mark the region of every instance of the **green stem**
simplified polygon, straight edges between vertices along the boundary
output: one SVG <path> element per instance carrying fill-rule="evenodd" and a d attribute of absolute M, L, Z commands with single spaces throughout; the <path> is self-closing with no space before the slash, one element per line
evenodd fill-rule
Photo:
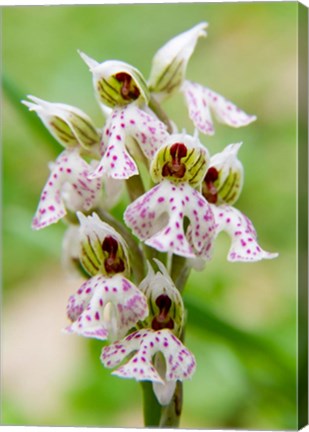
<path fill-rule="evenodd" d="M 145 190 L 143 182 L 140 175 L 134 175 L 126 180 L 126 185 L 127 189 L 131 202 L 135 201 L 136 199 L 145 193 Z"/>
<path fill-rule="evenodd" d="M 158 427 L 160 424 L 161 414 L 162 408 L 160 404 L 159 404 L 153 391 L 152 382 L 145 381 L 141 383 L 143 391 L 143 401 L 144 419 L 145 427 Z"/>
<path fill-rule="evenodd" d="M 174 132 L 170 121 L 168 117 L 157 101 L 154 97 L 155 96 L 151 96 L 149 103 L 149 108 L 157 115 L 158 119 L 162 121 L 167 127 L 167 131 L 170 133 Z"/>
<path fill-rule="evenodd" d="M 163 428 L 178 428 L 179 426 L 182 409 L 183 397 L 183 386 L 181 381 L 177 381 L 175 391 L 172 399 L 169 405 L 162 407 L 162 411 L 159 426 Z"/>
<path fill-rule="evenodd" d="M 171 277 L 175 284 L 175 285 L 179 291 L 180 292 L 182 292 L 184 288 L 188 278 L 191 270 L 191 266 L 188 264 L 188 260 L 185 258 L 177 255 L 173 255 L 172 267 L 171 272 Z"/>

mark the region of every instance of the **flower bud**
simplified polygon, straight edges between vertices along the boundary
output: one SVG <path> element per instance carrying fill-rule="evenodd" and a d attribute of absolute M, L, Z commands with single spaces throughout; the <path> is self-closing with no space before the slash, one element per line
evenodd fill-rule
<path fill-rule="evenodd" d="M 82 111 L 72 106 L 59 103 L 51 103 L 30 95 L 28 97 L 32 102 L 26 101 L 22 101 L 31 111 L 35 111 L 46 127 L 58 142 L 67 148 L 71 148 L 79 146 L 88 149 L 92 146 L 100 142 L 100 135 L 89 117 Z"/>
<path fill-rule="evenodd" d="M 206 36 L 207 23 L 202 22 L 191 29 L 178 35 L 170 40 L 162 47 L 158 51 L 154 56 L 149 81 L 149 85 L 150 91 L 154 92 L 159 98 L 161 100 L 181 87 L 185 77 L 186 69 L 189 60 L 195 48 L 197 41 L 200 36 Z"/>
<path fill-rule="evenodd" d="M 202 185 L 202 193 L 208 202 L 219 205 L 222 204 L 226 204 L 233 205 L 240 195 L 243 183 L 244 175 L 242 163 L 237 158 L 237 153 L 242 143 L 237 144 L 230 144 L 221 152 L 213 156 L 210 161 L 210 165 L 208 169 Z"/>
<path fill-rule="evenodd" d="M 154 157 L 151 167 L 151 172 L 152 178 L 155 182 L 159 182 L 165 179 L 169 180 L 175 183 L 181 183 L 186 182 L 195 187 L 202 181 L 206 173 L 208 161 L 209 159 L 207 150 L 201 144 L 196 137 L 192 137 L 188 135 L 180 134 L 174 134 L 169 138 L 165 144 L 161 146 Z"/>
<path fill-rule="evenodd" d="M 112 276 L 118 273 L 129 273 L 129 263 L 126 244 L 120 235 L 110 226 L 102 221 L 95 213 L 91 216 L 86 217 L 78 211 L 77 215 L 81 224 L 80 229 L 80 260 L 83 267 L 90 276 L 94 276 L 100 273 L 106 276 Z"/>
<path fill-rule="evenodd" d="M 98 98 L 101 103 L 110 107 L 121 106 L 126 105 L 139 99 L 147 103 L 149 99 L 149 92 L 145 81 L 141 73 L 134 67 L 124 62 L 113 60 L 106 61 L 100 64 L 83 53 L 79 52 L 82 58 L 88 66 L 93 75 L 93 83 Z"/>
<path fill-rule="evenodd" d="M 160 270 L 160 272 L 155 273 L 149 264 L 147 277 L 141 282 L 139 288 L 147 296 L 150 311 L 145 324 L 155 330 L 170 329 L 174 334 L 179 336 L 183 327 L 184 317 L 184 307 L 181 295 L 175 286 L 163 264 L 158 260 L 154 259 Z"/>

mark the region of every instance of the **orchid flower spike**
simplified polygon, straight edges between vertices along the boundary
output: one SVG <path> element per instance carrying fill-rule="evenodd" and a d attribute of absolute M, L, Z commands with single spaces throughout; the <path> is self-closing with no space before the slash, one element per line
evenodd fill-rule
<path fill-rule="evenodd" d="M 100 104 L 113 108 L 126 105 L 136 101 L 147 104 L 149 100 L 149 92 L 145 80 L 140 72 L 132 66 L 124 62 L 115 60 L 109 60 L 102 63 L 99 63 L 82 52 L 79 51 L 80 56 L 84 60 L 93 76 L 93 83 L 96 95 Z"/>
<path fill-rule="evenodd" d="M 43 189 L 37 210 L 33 220 L 32 227 L 37 230 L 57 222 L 66 215 L 67 210 L 74 212 L 79 210 L 88 211 L 101 203 L 103 198 L 102 179 L 89 179 L 88 177 L 93 169 L 80 155 L 78 148 L 63 151 L 58 157 L 54 163 L 50 164 L 50 175 Z"/>
<path fill-rule="evenodd" d="M 205 199 L 194 187 L 199 186 L 205 175 L 209 161 L 207 150 L 199 143 L 198 138 L 183 134 L 176 134 L 170 136 L 166 143 L 157 151 L 151 166 L 151 173 L 153 180 L 160 183 L 155 186 L 128 206 L 124 215 L 125 222 L 137 237 L 148 245 L 160 251 L 174 253 L 191 259 L 200 254 L 207 256 L 211 249 L 214 232 L 214 218 L 209 204 Z"/>
<path fill-rule="evenodd" d="M 73 148 L 79 146 L 87 150 L 100 142 L 100 132 L 96 129 L 88 115 L 79 109 L 69 105 L 58 103 L 53 103 L 45 101 L 34 96 L 29 95 L 28 98 L 31 101 L 22 101 L 31 111 L 35 111 L 46 127 L 58 142 L 66 148 Z"/>
<path fill-rule="evenodd" d="M 230 236 L 232 241 L 228 256 L 228 261 L 258 261 L 262 259 L 271 259 L 277 257 L 278 253 L 270 253 L 263 250 L 257 242 L 257 235 L 251 221 L 242 213 L 231 205 L 235 203 L 239 196 L 242 188 L 244 175 L 242 165 L 237 156 L 241 143 L 229 145 L 221 152 L 213 156 L 210 161 L 210 165 L 207 172 L 202 185 L 203 195 L 210 204 L 215 220 L 215 229 L 216 237 L 221 231 L 225 231 Z"/>
<path fill-rule="evenodd" d="M 166 97 L 178 90 L 181 86 L 184 80 L 188 62 L 194 50 L 199 37 L 206 36 L 207 22 L 202 22 L 189 30 L 180 34 L 169 41 L 162 47 L 158 51 L 153 58 L 152 67 L 148 84 L 151 92 L 155 94 L 156 98 L 161 101 Z"/>
<path fill-rule="evenodd" d="M 79 234 L 80 246 L 79 257 L 81 264 L 87 273 L 92 277 L 83 283 L 75 295 L 70 297 L 67 307 L 67 314 L 72 324 L 66 328 L 67 333 L 75 333 L 87 337 L 91 337 L 103 340 L 115 340 L 122 337 L 140 321 L 144 320 L 148 314 L 148 309 L 146 297 L 138 288 L 124 276 L 130 271 L 126 244 L 122 238 L 112 227 L 101 221 L 96 214 L 87 217 L 78 212 L 78 217 L 80 221 L 80 230 Z"/>

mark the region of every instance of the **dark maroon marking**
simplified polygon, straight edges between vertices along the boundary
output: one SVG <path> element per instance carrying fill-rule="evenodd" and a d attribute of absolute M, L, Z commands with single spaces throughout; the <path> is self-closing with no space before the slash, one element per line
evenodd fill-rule
<path fill-rule="evenodd" d="M 185 164 L 181 162 L 181 159 L 185 157 L 187 154 L 187 150 L 186 146 L 182 143 L 176 143 L 171 146 L 170 150 L 170 154 L 172 158 L 172 161 L 166 163 L 163 167 L 162 172 L 162 177 L 171 176 L 178 178 L 182 178 L 185 174 L 186 170 L 186 168 Z"/>
<path fill-rule="evenodd" d="M 208 202 L 212 203 L 216 203 L 218 199 L 218 196 L 217 189 L 214 184 L 214 183 L 218 178 L 219 174 L 217 169 L 214 167 L 210 167 L 207 172 L 203 182 L 202 185 L 202 193 Z"/>
<path fill-rule="evenodd" d="M 113 237 L 109 236 L 107 236 L 104 240 L 102 244 L 102 249 L 103 251 L 108 253 L 108 257 L 105 259 L 104 264 L 105 269 L 107 273 L 119 273 L 123 272 L 125 268 L 123 260 L 119 257 L 117 257 L 118 246 L 118 242 Z"/>
<path fill-rule="evenodd" d="M 152 321 L 152 328 L 155 330 L 162 330 L 160 329 L 166 328 L 173 329 L 174 327 L 174 323 L 173 319 L 168 316 L 172 303 L 171 299 L 166 295 L 162 294 L 156 300 L 156 305 L 158 306 L 159 310 L 159 314 L 154 317 Z"/>
<path fill-rule="evenodd" d="M 121 92 L 122 97 L 126 100 L 134 100 L 138 98 L 140 94 L 140 92 L 138 88 L 134 85 L 134 80 L 132 86 L 132 77 L 128 74 L 124 72 L 120 72 L 115 75 L 115 79 L 116 78 L 118 82 L 122 83 Z"/>

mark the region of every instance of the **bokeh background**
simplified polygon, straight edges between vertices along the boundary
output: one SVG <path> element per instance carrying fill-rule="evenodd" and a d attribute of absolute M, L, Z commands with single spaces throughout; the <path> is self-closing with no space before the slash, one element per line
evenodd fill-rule
<path fill-rule="evenodd" d="M 61 152 L 61 146 L 48 137 L 38 120 L 18 102 L 29 93 L 47 100 L 75 105 L 89 114 L 99 127 L 104 120 L 94 97 L 90 73 L 76 51 L 80 49 L 99 61 L 115 58 L 133 64 L 147 77 L 150 71 L 152 56 L 168 39 L 202 21 L 209 22 L 208 37 L 200 40 L 188 66 L 187 77 L 221 93 L 249 113 L 257 115 L 258 120 L 248 127 L 234 130 L 216 123 L 216 136 L 200 138 L 212 153 L 222 150 L 229 143 L 244 141 L 239 155 L 245 167 L 245 186 L 236 206 L 253 220 L 263 249 L 280 252 L 279 259 L 251 264 L 227 263 L 226 258 L 229 242 L 223 233 L 218 239 L 214 257 L 203 273 L 192 273 L 185 291 L 188 313 L 186 343 L 196 356 L 198 368 L 193 380 L 185 384 L 184 407 L 181 427 L 188 428 L 296 429 L 296 90 L 297 78 L 297 2 L 261 3 L 140 4 L 128 5 L 11 7 L 2 8 L 3 104 L 2 132 L 3 212 L 2 368 L 1 382 L 2 424 L 142 427 L 141 388 L 136 382 L 112 377 L 99 361 L 102 342 L 61 334 L 61 329 L 67 325 L 65 310 L 67 298 L 78 288 L 79 281 L 68 279 L 61 266 L 61 244 L 65 227 L 62 222 L 35 233 L 30 229 L 31 221 L 48 174 L 48 162 Z M 163 106 L 179 127 L 193 132 L 181 95 L 177 95 Z M 114 210 L 121 217 L 125 201 Z"/>

